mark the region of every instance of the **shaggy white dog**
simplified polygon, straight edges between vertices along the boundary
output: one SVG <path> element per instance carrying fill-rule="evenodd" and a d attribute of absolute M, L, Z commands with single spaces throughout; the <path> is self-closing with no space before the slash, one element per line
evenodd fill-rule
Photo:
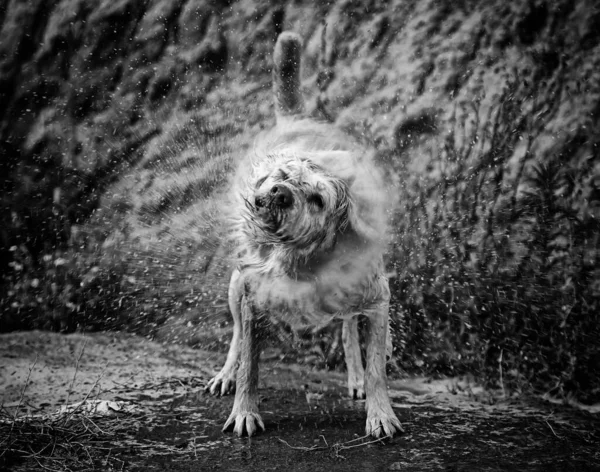
<path fill-rule="evenodd" d="M 235 211 L 234 238 L 237 248 L 237 268 L 232 275 L 229 292 L 229 302 L 234 321 L 234 331 L 229 353 L 224 368 L 208 383 L 207 390 L 214 394 L 226 394 L 236 388 L 233 410 L 223 429 L 232 427 L 238 435 L 251 435 L 264 426 L 258 410 L 258 365 L 262 326 L 271 316 L 293 325 L 323 325 L 335 318 L 344 319 L 343 340 L 348 370 L 348 389 L 351 396 L 366 396 L 366 432 L 376 437 L 401 431 L 401 424 L 392 410 L 387 392 L 386 353 L 389 349 L 388 308 L 390 294 L 382 257 L 386 245 L 387 215 L 391 205 L 380 174 L 371 161 L 371 154 L 333 126 L 303 118 L 303 103 L 299 88 L 301 41 L 297 35 L 287 32 L 279 36 L 274 53 L 274 87 L 278 126 L 258 139 L 253 154 L 240 166 L 233 188 L 240 197 Z M 357 319 L 358 314 L 366 317 L 366 370 L 362 366 Z"/>

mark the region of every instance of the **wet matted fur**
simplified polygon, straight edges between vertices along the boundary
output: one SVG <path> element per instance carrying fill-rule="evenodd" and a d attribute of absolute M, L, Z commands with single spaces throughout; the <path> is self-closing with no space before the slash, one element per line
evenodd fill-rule
<path fill-rule="evenodd" d="M 292 325 L 323 325 L 335 318 L 343 318 L 343 342 L 348 370 L 348 389 L 351 396 L 366 397 L 366 432 L 376 437 L 401 432 L 401 424 L 392 410 L 387 391 L 386 352 L 390 350 L 388 309 L 390 294 L 383 264 L 390 201 L 380 173 L 372 163 L 372 154 L 333 126 L 306 118 L 299 88 L 301 41 L 296 34 L 286 32 L 279 35 L 274 53 L 274 93 L 276 102 L 277 126 L 257 139 L 253 152 L 241 165 L 234 183 L 233 193 L 239 196 L 234 205 L 233 238 L 235 242 L 237 258 L 229 289 L 229 302 L 234 321 L 234 333 L 225 365 L 206 387 L 213 394 L 225 394 L 236 390 L 233 410 L 224 427 L 240 435 L 251 435 L 264 426 L 258 410 L 258 365 L 262 326 L 273 316 Z M 358 314 L 366 317 L 366 369 L 362 365 L 357 320 Z"/>

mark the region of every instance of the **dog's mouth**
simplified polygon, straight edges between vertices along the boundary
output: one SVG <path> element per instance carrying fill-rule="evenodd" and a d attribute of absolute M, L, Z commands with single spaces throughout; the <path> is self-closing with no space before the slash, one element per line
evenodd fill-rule
<path fill-rule="evenodd" d="M 294 201 L 294 197 L 291 191 L 285 185 L 277 184 L 267 191 L 255 194 L 253 205 L 253 211 L 262 221 L 265 225 L 266 229 L 275 232 L 281 228 L 285 222 L 289 210 L 293 207 Z"/>

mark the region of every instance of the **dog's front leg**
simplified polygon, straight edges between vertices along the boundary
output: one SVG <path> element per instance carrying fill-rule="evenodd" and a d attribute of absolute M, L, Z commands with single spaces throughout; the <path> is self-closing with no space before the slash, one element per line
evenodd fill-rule
<path fill-rule="evenodd" d="M 233 431 L 240 437 L 246 432 L 248 436 L 252 436 L 260 427 L 264 431 L 264 424 L 258 410 L 258 364 L 260 353 L 261 336 L 260 332 L 263 321 L 248 297 L 247 290 L 241 301 L 242 328 L 242 336 L 240 358 L 240 363 L 237 373 L 237 381 L 235 398 L 232 411 L 222 430 L 226 431 L 233 426 Z"/>
<path fill-rule="evenodd" d="M 358 318 L 356 316 L 343 321 L 342 338 L 348 375 L 348 394 L 351 398 L 360 399 L 365 398 L 364 383 L 364 377 L 365 377 L 360 347 L 358 328 Z"/>
<path fill-rule="evenodd" d="M 229 287 L 228 298 L 230 310 L 234 321 L 233 334 L 229 350 L 225 364 L 219 373 L 209 381 L 205 389 L 207 391 L 214 395 L 225 395 L 235 390 L 236 375 L 241 346 L 242 329 L 241 301 L 243 296 L 244 284 L 240 271 L 236 269 L 232 274 Z"/>
<path fill-rule="evenodd" d="M 389 321 L 389 302 L 387 298 L 364 311 L 367 318 L 366 347 L 367 352 L 365 380 L 367 421 L 366 426 L 366 433 L 375 437 L 386 436 L 392 436 L 397 432 L 403 431 L 401 424 L 392 409 L 387 390 L 386 359 L 386 341 L 389 329 L 388 325 Z M 387 280 L 385 280 L 385 288 L 387 288 Z"/>

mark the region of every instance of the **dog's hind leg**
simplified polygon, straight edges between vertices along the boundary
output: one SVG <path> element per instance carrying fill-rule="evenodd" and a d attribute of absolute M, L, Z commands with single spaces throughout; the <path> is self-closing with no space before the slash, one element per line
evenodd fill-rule
<path fill-rule="evenodd" d="M 245 432 L 250 437 L 260 428 L 265 429 L 258 407 L 258 365 L 261 347 L 264 318 L 258 314 L 249 297 L 248 291 L 244 292 L 241 304 L 243 330 L 240 357 L 240 364 L 237 375 L 236 395 L 231 413 L 223 428 L 223 432 L 233 427 L 234 433 L 241 437 Z"/>
<path fill-rule="evenodd" d="M 300 89 L 300 78 L 301 62 L 302 42 L 300 36 L 291 32 L 284 32 L 279 35 L 276 43 L 273 56 L 273 88 L 275 99 L 277 119 L 284 116 L 301 114 L 304 110 L 304 103 Z"/>
<path fill-rule="evenodd" d="M 342 338 L 348 375 L 348 394 L 351 398 L 360 399 L 365 398 L 364 383 L 364 369 L 361 354 L 358 327 L 358 317 L 356 316 L 344 320 L 342 330 Z"/>
<path fill-rule="evenodd" d="M 387 390 L 386 360 L 387 340 L 389 333 L 389 289 L 387 279 L 381 275 L 379 279 L 384 299 L 363 311 L 367 318 L 366 341 L 366 369 L 365 378 L 367 419 L 366 426 L 366 433 L 376 437 L 393 435 L 397 432 L 403 431 L 401 424 L 392 409 Z"/>
<path fill-rule="evenodd" d="M 243 294 L 243 280 L 241 276 L 240 271 L 236 269 L 233 273 L 230 282 L 228 296 L 229 307 L 234 321 L 233 331 L 233 335 L 226 361 L 223 367 L 219 373 L 209 381 L 205 389 L 214 395 L 225 395 L 235 391 L 235 384 L 241 345 L 242 329 L 241 303 Z"/>

